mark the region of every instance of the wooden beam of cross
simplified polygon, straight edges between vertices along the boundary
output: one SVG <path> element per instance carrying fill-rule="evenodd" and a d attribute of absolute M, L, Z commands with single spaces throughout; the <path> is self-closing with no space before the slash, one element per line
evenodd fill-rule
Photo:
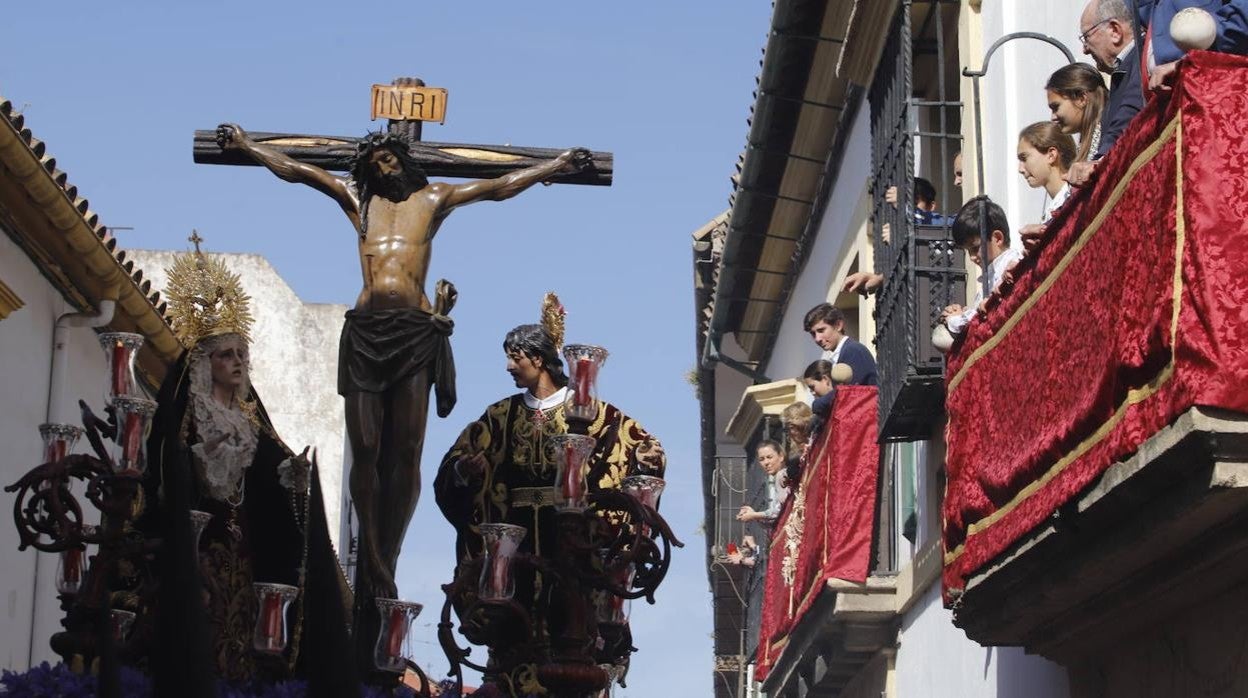
<path fill-rule="evenodd" d="M 388 130 L 403 132 L 413 144 L 410 153 L 430 177 L 443 177 L 485 179 L 498 177 L 557 157 L 563 150 L 526 147 L 426 142 L 420 141 L 420 123 L 411 121 L 389 121 Z M 331 171 L 348 171 L 350 158 L 355 155 L 360 138 L 264 132 L 249 132 L 255 142 L 274 149 L 296 160 Z M 194 131 L 193 161 L 200 164 L 239 165 L 257 166 L 257 162 L 242 153 L 224 151 L 218 143 L 216 129 Z M 554 176 L 551 183 L 610 186 L 613 178 L 613 153 L 592 151 L 592 165 L 578 173 Z M 395 85 L 424 85 L 419 81 L 408 77 L 393 81 Z"/>

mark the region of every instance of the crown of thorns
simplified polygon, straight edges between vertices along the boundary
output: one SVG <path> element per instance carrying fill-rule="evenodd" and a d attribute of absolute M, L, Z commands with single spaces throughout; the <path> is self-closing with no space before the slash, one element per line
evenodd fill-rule
<path fill-rule="evenodd" d="M 402 134 L 393 132 L 380 131 L 369 133 L 357 143 L 357 158 L 382 147 L 389 148 L 399 148 L 405 152 L 411 147 L 410 141 Z"/>

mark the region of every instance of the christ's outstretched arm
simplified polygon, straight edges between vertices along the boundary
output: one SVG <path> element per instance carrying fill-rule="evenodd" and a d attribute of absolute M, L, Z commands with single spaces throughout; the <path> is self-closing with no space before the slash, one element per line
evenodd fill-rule
<path fill-rule="evenodd" d="M 307 185 L 333 198 L 340 206 L 358 230 L 360 229 L 360 204 L 355 190 L 347 178 L 336 176 L 321 168 L 298 161 L 276 150 L 257 143 L 251 139 L 239 125 L 226 123 L 217 128 L 217 142 L 223 150 L 232 150 L 244 153 L 285 181 Z"/>
<path fill-rule="evenodd" d="M 511 198 L 538 183 L 543 182 L 558 174 L 579 172 L 592 162 L 592 156 L 589 151 L 583 148 L 572 148 L 549 161 L 493 179 L 473 181 L 458 185 L 442 185 L 448 187 L 449 191 L 443 205 L 447 211 L 458 206 L 484 200 L 499 201 Z"/>

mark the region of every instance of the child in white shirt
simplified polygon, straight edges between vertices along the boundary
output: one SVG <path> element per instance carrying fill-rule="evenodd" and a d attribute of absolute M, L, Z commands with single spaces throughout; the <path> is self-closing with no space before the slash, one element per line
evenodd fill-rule
<path fill-rule="evenodd" d="M 953 304 L 944 309 L 941 322 L 945 324 L 951 334 L 958 335 L 964 332 L 971 319 L 983 306 L 985 299 L 983 292 L 985 278 L 987 278 L 990 292 L 997 290 L 1009 268 L 1021 259 L 1023 253 L 1010 245 L 1009 225 L 1003 210 L 986 196 L 981 195 L 968 201 L 957 214 L 952 227 L 953 242 L 965 251 L 972 262 L 984 269 L 979 281 L 974 301 L 970 307 Z M 987 221 L 988 238 L 986 247 L 987 257 L 985 266 L 983 257 L 984 247 L 981 232 L 981 220 L 986 217 Z"/>

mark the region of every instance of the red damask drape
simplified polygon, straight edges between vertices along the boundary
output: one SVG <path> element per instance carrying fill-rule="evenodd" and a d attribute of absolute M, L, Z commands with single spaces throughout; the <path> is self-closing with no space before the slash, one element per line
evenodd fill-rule
<path fill-rule="evenodd" d="M 865 583 L 869 569 L 878 489 L 879 451 L 877 440 L 877 388 L 868 386 L 845 386 L 838 388 L 832 412 L 805 459 L 800 483 L 777 523 L 773 535 L 766 574 L 757 659 L 756 678 L 761 681 L 787 646 L 790 634 L 804 616 L 830 578 Z"/>
<path fill-rule="evenodd" d="M 1016 285 L 1002 294 L 983 321 L 975 322 L 949 362 L 947 375 L 948 483 L 944 505 L 944 590 L 949 603 L 963 590 L 967 577 L 1005 550 L 1186 409 L 1198 405 L 1248 411 L 1248 155 L 1248 58 L 1196 51 L 1184 61 L 1171 99 L 1151 101 L 1100 165 L 1096 183 L 1076 193 L 1050 225 L 1045 245 L 1021 264 Z"/>

